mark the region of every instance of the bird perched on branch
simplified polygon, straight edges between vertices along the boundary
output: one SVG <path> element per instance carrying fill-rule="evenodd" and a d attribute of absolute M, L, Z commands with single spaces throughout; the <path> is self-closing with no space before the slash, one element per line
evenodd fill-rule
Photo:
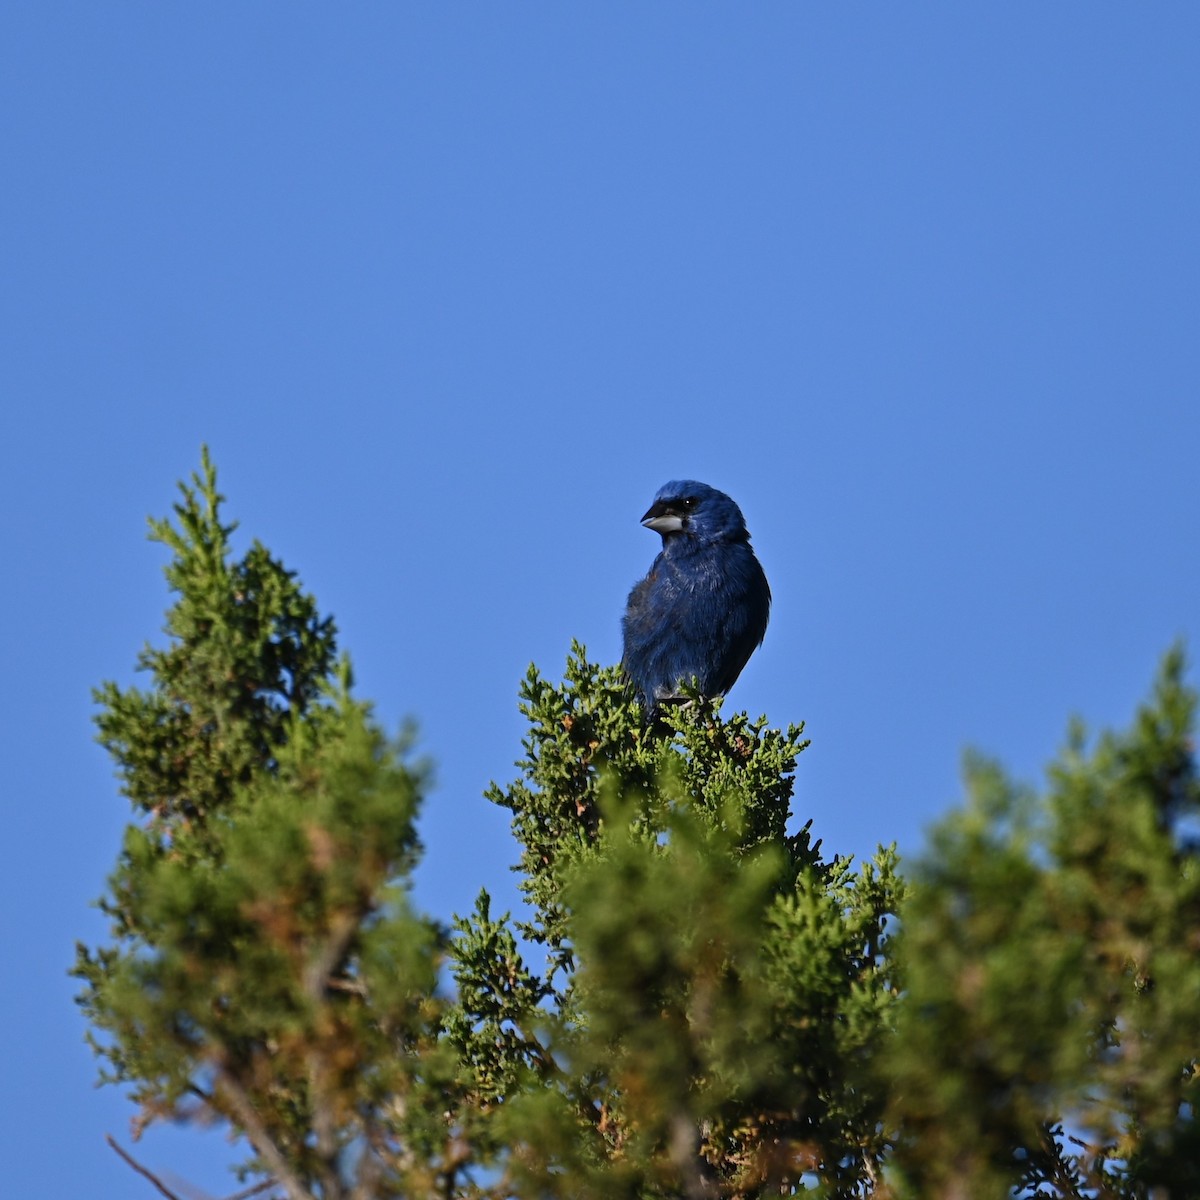
<path fill-rule="evenodd" d="M 671 481 L 661 488 L 640 523 L 661 535 L 663 545 L 647 576 L 632 588 L 623 620 L 623 667 L 648 709 L 683 695 L 681 686 L 695 681 L 701 695 L 710 698 L 723 695 L 731 688 L 766 632 L 771 598 L 766 576 L 752 549 L 742 512 L 729 496 L 705 484 L 689 480 Z"/>

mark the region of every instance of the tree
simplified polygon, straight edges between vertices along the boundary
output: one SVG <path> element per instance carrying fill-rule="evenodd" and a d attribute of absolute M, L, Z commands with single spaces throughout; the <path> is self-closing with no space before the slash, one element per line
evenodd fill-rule
<path fill-rule="evenodd" d="M 819 1179 L 830 1196 L 858 1194 L 878 1173 L 885 1148 L 881 1094 L 867 1075 L 896 998 L 885 950 L 885 924 L 899 897 L 891 850 L 856 872 L 846 859 L 824 860 L 805 826 L 793 835 L 787 830 L 794 764 L 805 745 L 799 728 L 777 731 L 740 713 L 727 721 L 699 702 L 673 709 L 647 728 L 615 668 L 599 669 L 576 647 L 558 688 L 531 669 L 521 693 L 530 728 L 520 780 L 489 797 L 512 811 L 531 919 L 515 926 L 491 919 L 486 893 L 470 920 L 460 920 L 453 950 L 459 992 L 447 1027 L 471 1079 L 471 1097 L 516 1194 L 534 1196 L 754 1196 Z M 545 970 L 530 969 L 515 934 L 545 951 Z"/>
<path fill-rule="evenodd" d="M 141 652 L 148 689 L 100 688 L 98 730 L 136 812 L 101 906 L 112 924 L 108 945 L 79 949 L 76 970 L 105 1078 L 130 1087 L 140 1126 L 160 1118 L 225 1120 L 250 1146 L 243 1172 L 288 1197 L 743 1198 L 800 1193 L 831 1197 L 1143 1196 L 1197 1194 L 1194 1058 L 1200 1003 L 1195 850 L 1183 834 L 1197 803 L 1190 742 L 1195 704 L 1175 654 L 1131 734 L 1103 738 L 1091 754 L 1076 734 L 1043 800 L 1012 785 L 994 765 L 972 760 L 966 809 L 946 819 L 907 885 L 889 848 L 862 865 L 831 855 L 789 813 L 802 727 L 778 728 L 694 699 L 647 719 L 615 668 L 597 666 L 575 645 L 558 685 L 531 667 L 520 692 L 528 727 L 518 779 L 487 794 L 512 813 L 525 911 L 494 916 L 487 893 L 448 929 L 412 909 L 406 885 L 420 848 L 415 828 L 425 777 L 407 736 L 388 738 L 352 691 L 349 662 L 337 658 L 334 629 L 290 573 L 257 543 L 236 560 L 208 454 L 168 521 L 152 521 L 150 535 L 170 548 L 168 646 Z"/>
<path fill-rule="evenodd" d="M 75 970 L 85 983 L 80 1001 L 93 1026 L 106 1080 L 131 1085 L 140 1127 L 156 1119 L 224 1119 L 254 1148 L 246 1171 L 269 1174 L 291 1198 L 373 1193 L 384 1171 L 406 1188 L 423 1185 L 438 1152 L 426 1142 L 444 1132 L 426 1120 L 451 1063 L 439 1045 L 436 971 L 442 935 L 433 923 L 412 913 L 403 888 L 419 849 L 414 823 L 424 781 L 403 740 L 384 738 L 366 706 L 350 698 L 350 666 L 335 659 L 335 629 L 287 571 L 257 541 L 239 561 L 231 561 L 231 525 L 222 523 L 214 468 L 205 453 L 201 470 L 175 507 L 176 522 L 151 521 L 151 535 L 174 553 L 165 575 L 177 599 L 166 620 L 167 649 L 143 649 L 138 665 L 153 678 L 148 691 L 106 685 L 97 694 L 99 739 L 116 761 L 123 789 L 141 819 L 130 827 L 101 907 L 111 922 L 111 943 L 94 951 L 80 946 Z M 399 1144 L 424 1147 L 416 1160 L 396 1153 Z"/>
<path fill-rule="evenodd" d="M 1187 829 L 1200 807 L 1194 760 L 1195 694 L 1184 685 L 1182 652 L 1167 655 L 1150 699 L 1126 734 L 1103 734 L 1090 751 L 1082 725 L 1072 725 L 1065 750 L 1051 769 L 1045 798 L 1014 785 L 997 765 L 974 757 L 968 762 L 968 804 L 941 824 L 917 869 L 899 949 L 907 985 L 898 1034 L 889 1044 L 892 1124 L 904 1133 L 895 1160 L 913 1195 L 1003 1197 L 1020 1187 L 1027 1196 L 1173 1197 L 1200 1196 L 1197 1054 L 1200 1049 L 1200 861 Z"/>

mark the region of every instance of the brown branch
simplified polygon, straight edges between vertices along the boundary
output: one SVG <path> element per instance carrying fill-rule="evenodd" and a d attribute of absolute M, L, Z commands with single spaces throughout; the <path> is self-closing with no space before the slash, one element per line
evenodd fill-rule
<path fill-rule="evenodd" d="M 249 1198 L 269 1189 L 277 1184 L 275 1178 L 269 1178 L 226 1198 L 226 1200 L 249 1200 Z"/>
<path fill-rule="evenodd" d="M 284 1188 L 291 1200 L 313 1200 L 312 1195 L 292 1170 L 283 1153 L 271 1138 L 247 1094 L 235 1078 L 222 1064 L 217 1067 L 219 1081 L 237 1120 L 243 1127 L 248 1138 L 257 1153 L 266 1160 L 280 1185 Z"/>
<path fill-rule="evenodd" d="M 324 998 L 334 972 L 341 964 L 349 950 L 365 916 L 369 910 L 364 907 L 363 911 L 344 911 L 334 916 L 330 933 L 319 954 L 304 971 L 303 984 L 305 991 L 314 1004 L 320 1003 Z"/>
<path fill-rule="evenodd" d="M 365 1144 L 358 1168 L 358 1177 L 351 1193 L 352 1200 L 368 1200 L 376 1194 L 377 1185 L 382 1177 L 382 1157 L 379 1145 L 379 1136 L 372 1122 L 368 1119 L 364 1124 L 364 1136 Z"/>
<path fill-rule="evenodd" d="M 334 1113 L 329 1098 L 329 1089 L 326 1085 L 327 1066 L 319 1049 L 315 1048 L 308 1052 L 309 1066 L 309 1087 L 312 1111 L 312 1122 L 317 1157 L 316 1172 L 322 1187 L 322 1195 L 328 1200 L 341 1200 L 343 1191 L 337 1170 L 338 1151 Z"/>
<path fill-rule="evenodd" d="M 214 1104 L 212 1094 L 193 1082 L 186 1083 L 186 1091 L 197 1098 L 208 1107 L 213 1108 Z"/>
<path fill-rule="evenodd" d="M 366 985 L 360 980 L 338 977 L 332 977 L 327 980 L 326 984 L 327 990 L 339 992 L 360 997 L 365 999 L 367 995 Z"/>
<path fill-rule="evenodd" d="M 161 1194 L 171 1200 L 181 1200 L 178 1196 L 167 1188 L 153 1173 L 140 1164 L 119 1145 L 111 1135 L 106 1135 L 106 1140 L 109 1146 L 136 1172 L 149 1180 Z"/>
<path fill-rule="evenodd" d="M 703 1159 L 699 1155 L 700 1133 L 695 1124 L 686 1114 L 679 1112 L 671 1118 L 668 1150 L 672 1162 L 681 1177 L 687 1200 L 713 1200 L 718 1194 L 712 1180 L 705 1176 Z"/>
<path fill-rule="evenodd" d="M 320 1046 L 312 1045 L 307 1053 L 309 1084 L 316 1152 L 320 1162 L 318 1172 L 325 1200 L 340 1200 L 344 1192 L 337 1170 L 338 1149 L 336 1124 L 328 1083 L 329 1068 Z M 343 964 L 361 928 L 361 923 L 370 908 L 365 904 L 361 910 L 344 910 L 334 915 L 329 934 L 319 952 L 303 971 L 303 987 L 314 1009 L 320 1009 L 325 1003 L 335 974 Z"/>
<path fill-rule="evenodd" d="M 134 1170 L 148 1179 L 169 1200 L 181 1200 L 175 1193 L 171 1191 L 151 1172 L 139 1163 L 119 1145 L 111 1135 L 106 1135 L 106 1141 L 115 1152 Z M 276 1182 L 275 1178 L 269 1178 L 226 1198 L 226 1200 L 246 1200 L 275 1186 Z"/>

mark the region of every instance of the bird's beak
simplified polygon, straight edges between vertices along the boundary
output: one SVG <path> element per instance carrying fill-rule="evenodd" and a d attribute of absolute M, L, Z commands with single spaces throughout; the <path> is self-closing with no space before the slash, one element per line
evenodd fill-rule
<path fill-rule="evenodd" d="M 641 525 L 662 535 L 681 531 L 683 527 L 683 520 L 676 512 L 669 510 L 666 504 L 661 501 L 654 503 L 641 519 Z"/>

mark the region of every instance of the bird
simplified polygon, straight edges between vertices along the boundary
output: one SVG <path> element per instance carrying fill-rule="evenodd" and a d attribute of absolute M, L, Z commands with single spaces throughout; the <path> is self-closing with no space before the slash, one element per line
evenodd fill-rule
<path fill-rule="evenodd" d="M 654 710 L 666 702 L 683 698 L 685 685 L 693 685 L 706 700 L 727 694 L 765 635 L 772 600 L 767 578 L 753 550 L 741 509 L 727 494 L 695 480 L 673 480 L 660 488 L 640 524 L 662 536 L 662 547 L 647 575 L 630 590 L 623 621 L 623 670 L 646 708 Z"/>

